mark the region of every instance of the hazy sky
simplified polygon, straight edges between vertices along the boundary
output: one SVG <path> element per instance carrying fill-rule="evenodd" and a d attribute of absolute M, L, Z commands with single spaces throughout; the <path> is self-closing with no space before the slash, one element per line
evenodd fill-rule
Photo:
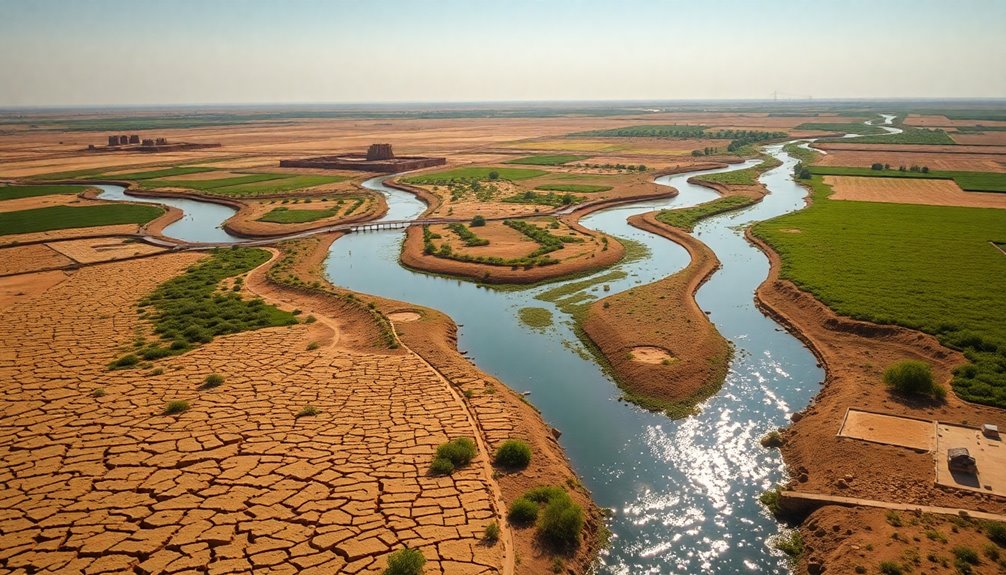
<path fill-rule="evenodd" d="M 1006 97 L 1006 0 L 686 0 L 421 1 L 113 0 L 96 1 L 0 0 L 0 106 L 136 104 L 636 99 L 767 98 L 776 90 L 783 96 L 854 98 L 883 97 Z"/>

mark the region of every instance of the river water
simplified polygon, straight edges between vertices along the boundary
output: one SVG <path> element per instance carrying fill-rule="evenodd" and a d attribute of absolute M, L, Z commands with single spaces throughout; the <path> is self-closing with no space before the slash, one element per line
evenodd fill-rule
<path fill-rule="evenodd" d="M 762 435 L 787 423 L 790 415 L 810 403 L 825 375 L 812 354 L 801 343 L 756 309 L 752 293 L 768 274 L 768 259 L 743 238 L 743 229 L 753 223 L 802 208 L 806 191 L 789 177 L 796 161 L 775 144 L 764 150 L 784 163 L 760 176 L 770 193 L 759 204 L 702 221 L 693 233 L 716 252 L 723 266 L 697 293 L 697 302 L 735 349 L 724 387 L 702 405 L 698 415 L 675 421 L 619 400 L 619 390 L 578 343 L 570 318 L 555 305 L 535 297 L 564 283 L 520 290 L 495 290 L 472 283 L 413 272 L 399 265 L 398 258 L 404 233 L 400 230 L 350 234 L 333 243 L 325 268 L 331 281 L 346 288 L 439 309 L 459 323 L 458 346 L 482 369 L 518 391 L 525 391 L 548 423 L 562 431 L 560 442 L 598 504 L 611 509 L 611 544 L 597 563 L 597 573 L 623 575 L 670 573 L 787 573 L 789 563 L 768 541 L 783 529 L 757 502 L 757 495 L 784 479 L 783 463 L 777 451 L 763 449 L 757 442 Z M 584 226 L 642 243 L 649 255 L 614 267 L 625 274 L 585 288 L 584 297 L 597 298 L 671 275 L 688 264 L 687 251 L 670 241 L 627 225 L 626 217 L 648 211 L 690 206 L 717 198 L 715 192 L 685 181 L 696 174 L 736 170 L 756 164 L 755 160 L 723 169 L 661 177 L 656 182 L 679 189 L 677 197 L 616 207 L 593 213 L 580 221 Z M 163 203 L 184 209 L 187 217 L 164 230 L 166 235 L 190 241 L 217 242 L 240 241 L 218 227 L 234 210 L 193 200 L 124 197 L 119 186 L 103 186 L 102 198 Z M 389 208 L 384 220 L 416 218 L 427 207 L 410 194 L 381 185 L 383 178 L 374 178 L 363 185 L 386 195 Z M 521 307 L 543 307 L 551 310 L 556 321 L 547 329 L 534 329 L 520 323 L 516 314 Z M 591 277 L 608 276 L 610 268 Z"/>

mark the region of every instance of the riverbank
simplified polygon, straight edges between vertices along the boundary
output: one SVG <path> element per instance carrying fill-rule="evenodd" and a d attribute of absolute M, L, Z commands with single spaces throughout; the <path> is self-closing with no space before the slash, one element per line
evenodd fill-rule
<path fill-rule="evenodd" d="M 950 391 L 944 403 L 912 401 L 888 392 L 881 382 L 884 369 L 891 364 L 908 358 L 929 363 L 937 381 L 949 387 L 953 368 L 967 362 L 961 353 L 942 346 L 934 337 L 898 326 L 881 325 L 840 317 L 812 296 L 779 277 L 781 261 L 775 250 L 749 232 L 746 237 L 769 257 L 771 264 L 769 276 L 756 292 L 758 306 L 807 344 L 824 366 L 827 374 L 824 385 L 811 406 L 794 416 L 792 425 L 783 430 L 781 451 L 792 476 L 788 487 L 793 490 L 923 505 L 932 505 L 998 512 L 1006 512 L 1006 501 L 991 495 L 936 486 L 933 453 L 839 437 L 837 433 L 849 408 L 951 422 L 977 424 L 989 422 L 1006 427 L 1006 411 L 964 402 Z M 807 518 L 800 529 L 809 548 L 831 549 L 829 562 L 848 562 L 854 550 L 847 547 L 839 550 L 830 540 L 831 535 L 815 528 L 820 517 L 826 517 L 841 530 L 858 528 L 854 516 L 829 513 L 824 508 Z M 883 511 L 863 511 L 862 514 L 883 515 Z M 804 561 L 816 558 L 811 552 Z"/>
<path fill-rule="evenodd" d="M 494 477 L 507 507 L 531 488 L 547 485 L 562 486 L 586 512 L 586 523 L 579 547 L 571 554 L 555 554 L 547 552 L 536 539 L 533 528 L 513 529 L 514 549 L 520 563 L 518 572 L 537 573 L 551 571 L 557 559 L 572 573 L 586 573 L 603 545 L 606 531 L 600 510 L 580 481 L 557 440 L 558 432 L 547 425 L 538 411 L 521 396 L 501 382 L 478 369 L 457 350 L 457 325 L 447 315 L 432 309 L 368 294 L 354 295 L 391 320 L 397 337 L 406 352 L 417 354 L 443 377 L 457 392 L 459 399 L 465 403 L 478 427 L 488 453 L 492 452 L 508 439 L 522 439 L 532 447 L 532 465 L 520 472 L 498 472 Z M 318 283 L 337 293 L 353 293 L 333 285 L 326 279 L 322 267 L 331 245 L 342 234 L 326 234 L 296 241 L 296 259 L 286 270 L 306 285 Z M 353 333 L 353 329 L 344 329 L 343 334 Z"/>

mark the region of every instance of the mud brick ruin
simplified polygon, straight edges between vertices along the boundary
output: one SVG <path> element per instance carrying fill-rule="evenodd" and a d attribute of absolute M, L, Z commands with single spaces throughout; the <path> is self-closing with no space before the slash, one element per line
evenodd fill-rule
<path fill-rule="evenodd" d="M 108 143 L 106 148 L 100 149 L 92 144 L 88 146 L 88 151 L 123 151 L 156 152 L 186 150 L 220 147 L 219 143 L 200 144 L 183 142 L 169 143 L 165 137 L 151 138 L 142 138 L 137 134 L 130 135 L 109 135 L 107 139 Z"/>
<path fill-rule="evenodd" d="M 352 152 L 327 156 L 285 160 L 280 160 L 280 167 L 291 167 L 325 169 L 336 169 L 391 173 L 407 171 L 428 167 L 446 164 L 446 158 L 414 156 L 400 156 L 396 157 L 393 153 L 391 144 L 372 144 L 365 154 Z"/>

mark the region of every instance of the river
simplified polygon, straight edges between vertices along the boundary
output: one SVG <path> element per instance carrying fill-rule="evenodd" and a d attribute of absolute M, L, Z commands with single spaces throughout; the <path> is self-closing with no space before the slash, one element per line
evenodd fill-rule
<path fill-rule="evenodd" d="M 560 442 L 598 504 L 611 509 L 611 544 L 598 560 L 597 573 L 624 575 L 667 573 L 788 573 L 788 561 L 768 541 L 784 529 L 758 504 L 757 495 L 786 478 L 779 452 L 760 447 L 759 437 L 789 422 L 789 415 L 810 403 L 825 375 L 808 349 L 755 307 L 752 293 L 768 274 L 768 259 L 743 238 L 743 229 L 753 223 L 802 208 L 806 191 L 790 178 L 795 161 L 778 144 L 764 149 L 783 163 L 760 176 L 770 193 L 759 204 L 702 221 L 693 233 L 716 252 L 723 266 L 697 293 L 697 302 L 736 349 L 722 390 L 702 405 L 698 415 L 676 421 L 620 401 L 619 390 L 577 341 L 570 319 L 557 306 L 534 297 L 563 283 L 519 290 L 498 290 L 405 269 L 397 262 L 403 237 L 402 230 L 350 234 L 333 243 L 326 265 L 329 280 L 346 288 L 439 309 L 459 323 L 458 346 L 482 369 L 519 391 L 530 391 L 529 398 L 547 422 L 562 431 Z M 614 267 L 626 276 L 593 285 L 584 292 L 593 299 L 673 274 L 688 264 L 687 251 L 670 241 L 627 225 L 626 218 L 637 213 L 695 205 L 718 197 L 713 191 L 686 182 L 695 174 L 736 170 L 756 164 L 757 159 L 727 168 L 661 177 L 656 182 L 680 190 L 676 197 L 609 208 L 584 217 L 582 225 L 646 245 L 649 255 Z M 231 209 L 198 201 L 194 207 L 156 199 L 192 212 L 197 230 L 172 224 L 164 234 L 192 241 L 236 241 L 218 226 Z M 363 185 L 386 195 L 390 210 L 383 219 L 398 220 L 416 218 L 426 207 L 412 195 L 382 185 L 383 178 L 373 178 Z M 549 308 L 557 320 L 547 329 L 532 329 L 517 320 L 518 309 L 531 306 Z M 103 186 L 107 200 L 122 192 L 115 186 Z M 198 215 L 203 209 L 228 210 L 227 214 Z"/>

